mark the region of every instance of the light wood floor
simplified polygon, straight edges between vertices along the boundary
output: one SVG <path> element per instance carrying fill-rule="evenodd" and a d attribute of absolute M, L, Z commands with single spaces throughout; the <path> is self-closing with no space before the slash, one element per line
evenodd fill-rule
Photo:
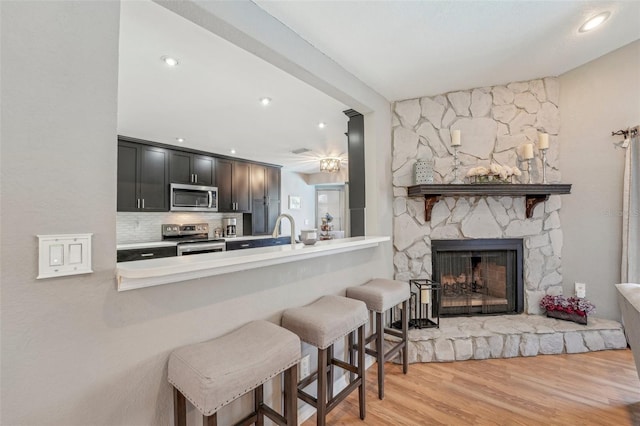
<path fill-rule="evenodd" d="M 408 376 L 403 375 L 400 366 L 386 363 L 385 400 L 377 400 L 375 365 L 367 370 L 367 415 L 365 421 L 359 420 L 357 392 L 353 393 L 328 415 L 327 425 L 536 425 L 609 425 L 613 426 L 640 425 L 640 383 L 630 350 L 612 350 L 568 355 L 548 355 L 526 358 L 475 360 L 450 363 L 410 364 Z M 304 426 L 315 425 L 315 416 L 305 422 Z"/>

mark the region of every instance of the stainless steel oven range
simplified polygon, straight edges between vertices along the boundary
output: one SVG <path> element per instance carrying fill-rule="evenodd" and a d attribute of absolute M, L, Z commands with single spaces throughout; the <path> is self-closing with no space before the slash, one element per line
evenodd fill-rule
<path fill-rule="evenodd" d="M 198 224 L 162 224 L 162 238 L 166 241 L 177 241 L 177 256 L 207 253 L 225 251 L 226 244 L 224 239 L 209 239 L 209 225 L 206 223 Z"/>

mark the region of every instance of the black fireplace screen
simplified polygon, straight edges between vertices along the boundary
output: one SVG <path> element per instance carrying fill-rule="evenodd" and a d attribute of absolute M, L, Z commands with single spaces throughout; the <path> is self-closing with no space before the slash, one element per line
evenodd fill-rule
<path fill-rule="evenodd" d="M 508 239 L 499 239 L 495 240 L 432 240 L 433 280 L 441 283 L 441 301 L 440 312 L 441 316 L 452 315 L 470 315 L 508 313 L 521 313 L 523 308 L 522 251 L 522 240 Z"/>

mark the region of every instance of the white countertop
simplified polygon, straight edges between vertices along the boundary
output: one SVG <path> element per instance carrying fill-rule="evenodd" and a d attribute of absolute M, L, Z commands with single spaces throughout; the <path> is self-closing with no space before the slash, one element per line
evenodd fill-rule
<path fill-rule="evenodd" d="M 378 246 L 380 242 L 390 241 L 390 236 L 370 236 L 320 241 L 312 246 L 306 246 L 301 243 L 291 246 L 291 244 L 259 248 L 210 253 L 196 255 L 162 258 L 118 263 L 116 274 L 118 282 L 118 291 L 122 291 L 177 282 L 198 278 L 240 271 L 346 252 Z"/>

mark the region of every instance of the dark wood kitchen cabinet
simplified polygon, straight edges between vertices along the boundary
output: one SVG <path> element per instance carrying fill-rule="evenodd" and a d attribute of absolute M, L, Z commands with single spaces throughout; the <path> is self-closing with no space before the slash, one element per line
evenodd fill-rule
<path fill-rule="evenodd" d="M 117 262 L 124 262 L 169 257 L 177 256 L 177 249 L 175 245 L 170 247 L 159 247 L 139 249 L 125 249 L 117 250 Z"/>
<path fill-rule="evenodd" d="M 169 178 L 169 150 L 162 148 L 118 140 L 118 149 L 117 192 L 117 211 L 169 211 L 169 192 L 168 188 Z"/>
<path fill-rule="evenodd" d="M 218 158 L 216 162 L 215 169 L 216 184 L 218 188 L 219 212 L 238 212 L 247 213 L 251 212 L 250 164 L 246 162 L 226 159 Z"/>
<path fill-rule="evenodd" d="M 252 229 L 253 235 L 262 235 L 269 234 L 273 231 L 277 218 L 280 213 L 280 178 L 281 172 L 279 167 L 271 167 L 258 164 L 251 164 L 251 171 L 252 216 Z"/>
<path fill-rule="evenodd" d="M 170 183 L 192 184 L 206 186 L 215 186 L 215 158 L 213 157 L 172 150 L 171 152 L 169 165 Z"/>

